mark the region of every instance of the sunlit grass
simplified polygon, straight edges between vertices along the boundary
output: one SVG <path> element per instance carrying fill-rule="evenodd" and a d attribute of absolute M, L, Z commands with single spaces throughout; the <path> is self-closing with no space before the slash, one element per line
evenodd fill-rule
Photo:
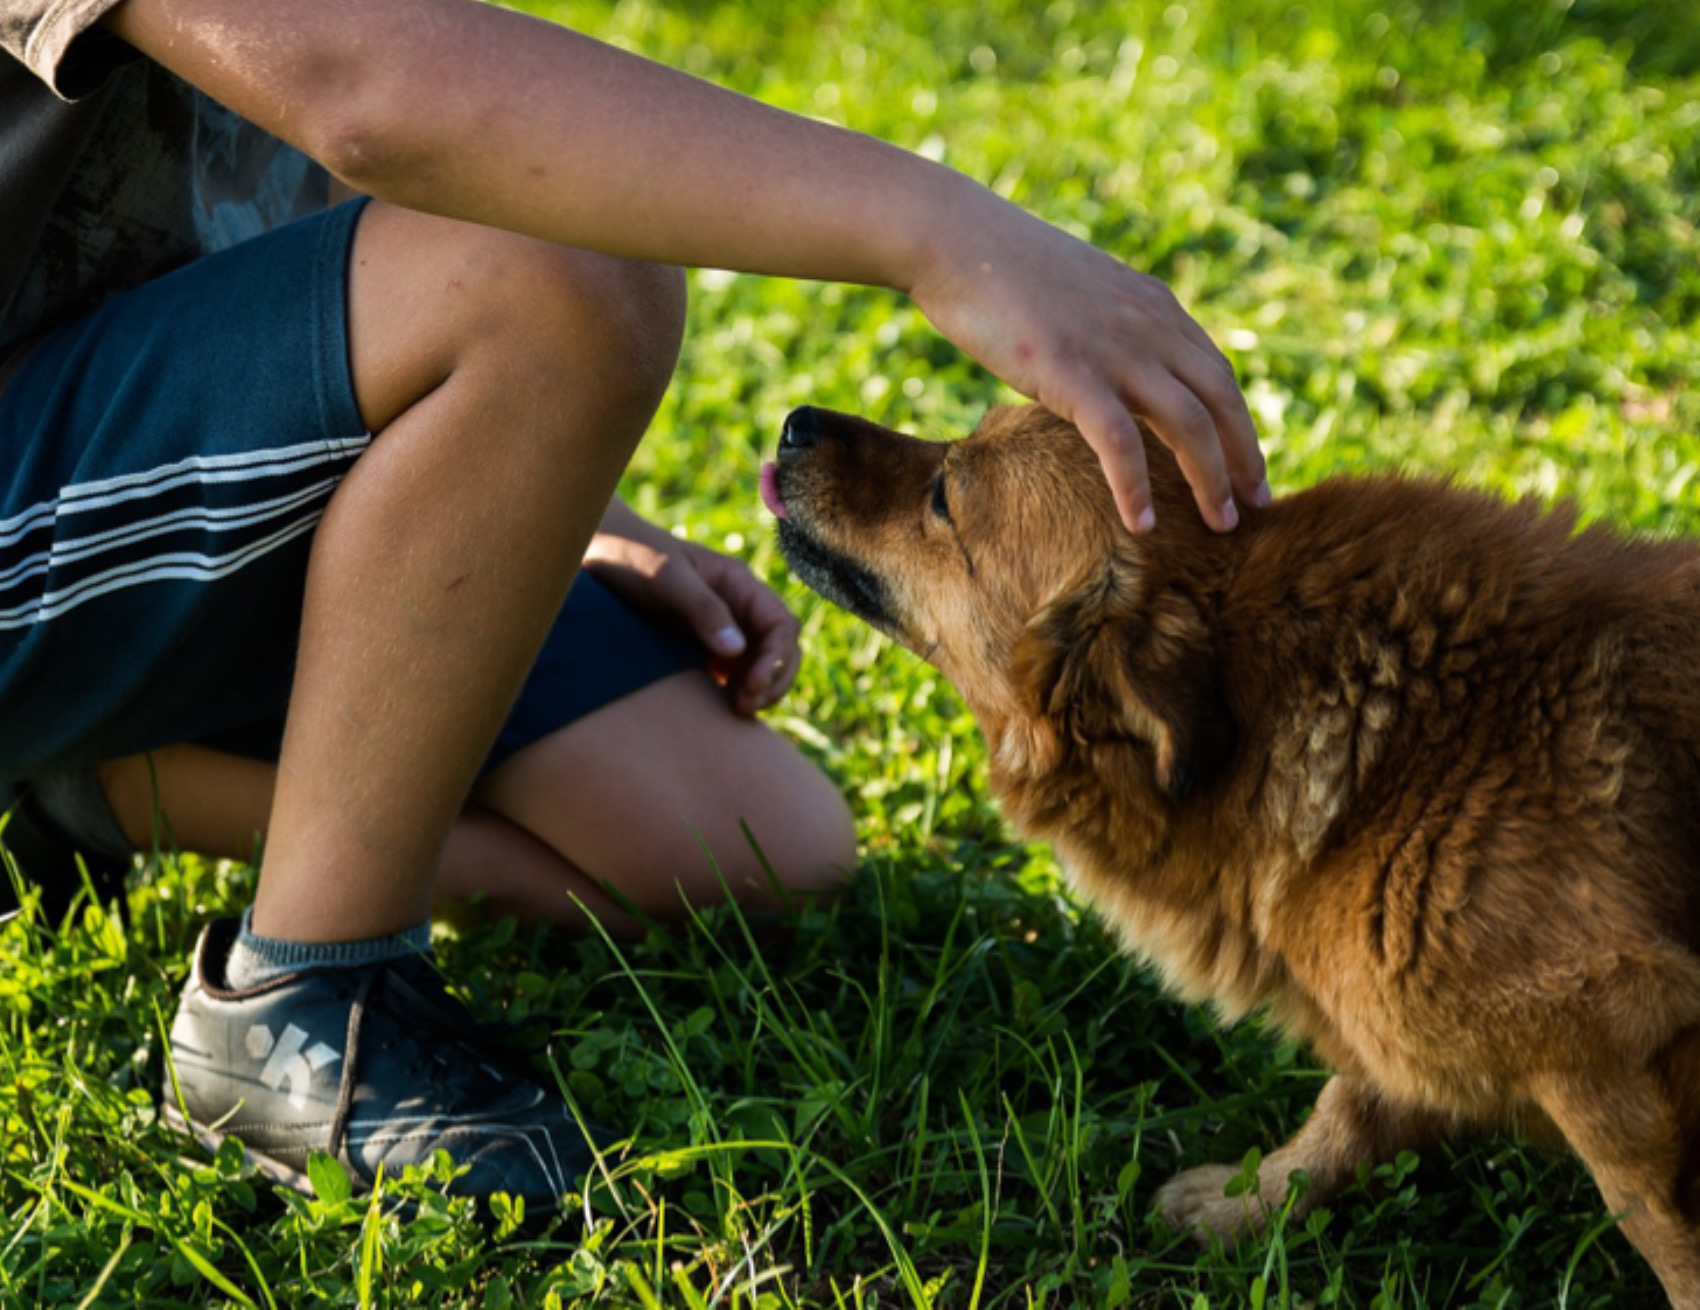
<path fill-rule="evenodd" d="M 477 1001 L 550 1017 L 553 1071 L 584 1112 L 633 1136 L 562 1226 L 516 1233 L 513 1215 L 440 1200 L 429 1177 L 390 1183 L 377 1204 L 279 1195 L 225 1154 L 210 1163 L 161 1131 L 153 1107 L 162 1039 L 198 922 L 251 894 L 249 871 L 167 857 L 133 880 L 127 926 L 88 905 L 66 926 L 14 921 L 0 940 L 0 1304 L 887 1305 L 1648 1305 L 1654 1287 L 1576 1165 L 1496 1137 L 1390 1164 L 1330 1208 L 1232 1254 L 1198 1252 L 1148 1221 L 1153 1189 L 1180 1165 L 1270 1150 L 1304 1117 L 1320 1079 L 1303 1054 L 1249 1026 L 1229 1033 L 1164 1001 L 1065 894 L 1049 854 L 1013 842 L 983 794 L 983 748 L 954 696 L 932 671 L 795 587 L 780 575 L 753 487 L 785 411 L 807 400 L 938 436 L 960 433 L 999 391 L 893 294 L 709 274 L 695 278 L 691 338 L 674 388 L 627 484 L 634 503 L 694 539 L 751 556 L 803 612 L 810 664 L 775 720 L 840 781 L 856 807 L 866 861 L 850 899 L 762 947 L 732 918 L 621 949 L 515 932 L 440 934 L 440 953 Z M 1440 470 L 1512 494 L 1576 498 L 1585 513 L 1639 531 L 1700 533 L 1700 31 L 1675 4 L 1610 2 L 1092 4 L 622 1 L 532 7 L 698 73 L 936 155 L 1169 281 L 1236 359 L 1282 490 L 1359 468 Z"/>

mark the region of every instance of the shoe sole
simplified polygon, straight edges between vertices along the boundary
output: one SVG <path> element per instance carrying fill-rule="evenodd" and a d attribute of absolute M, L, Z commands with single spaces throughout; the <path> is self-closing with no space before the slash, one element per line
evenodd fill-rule
<path fill-rule="evenodd" d="M 244 1160 L 272 1180 L 308 1197 L 318 1196 L 309 1177 L 270 1157 L 251 1150 L 237 1138 L 243 1149 Z M 186 1119 L 176 1104 L 166 1103 L 163 1107 L 163 1119 L 168 1127 L 182 1136 L 193 1138 L 211 1155 L 215 1155 L 229 1135 Z M 355 1189 L 353 1195 L 362 1196 L 370 1190 L 360 1178 L 349 1177 Z"/>
<path fill-rule="evenodd" d="M 317 1199 L 318 1195 L 308 1176 L 272 1158 L 248 1148 L 238 1137 L 245 1161 L 271 1180 L 309 1198 Z M 162 1117 L 168 1128 L 181 1135 L 195 1140 L 211 1155 L 216 1155 L 223 1142 L 231 1136 L 185 1118 L 176 1104 L 167 1103 L 162 1106 Z M 562 1211 L 559 1202 L 529 1198 L 525 1201 L 526 1215 L 515 1236 L 534 1236 Z M 371 1188 L 365 1181 L 343 1169 L 353 1188 L 351 1199 L 360 1199 L 370 1194 Z M 397 1205 L 397 1212 L 404 1221 L 417 1214 L 417 1203 L 410 1199 L 402 1199 Z M 480 1207 L 480 1217 L 495 1218 L 487 1213 L 487 1207 Z"/>

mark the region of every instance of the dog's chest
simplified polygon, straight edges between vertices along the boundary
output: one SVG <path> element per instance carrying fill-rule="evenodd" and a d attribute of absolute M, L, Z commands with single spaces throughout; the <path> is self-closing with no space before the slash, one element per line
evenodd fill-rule
<path fill-rule="evenodd" d="M 1155 894 L 1138 873 L 1074 849 L 1066 839 L 1053 841 L 1073 889 L 1107 919 L 1128 951 L 1152 964 L 1166 990 L 1191 1003 L 1209 1005 L 1230 1022 L 1278 999 L 1286 975 L 1280 960 L 1261 943 L 1248 921 L 1224 907 L 1220 887 L 1202 886 L 1195 897 Z"/>

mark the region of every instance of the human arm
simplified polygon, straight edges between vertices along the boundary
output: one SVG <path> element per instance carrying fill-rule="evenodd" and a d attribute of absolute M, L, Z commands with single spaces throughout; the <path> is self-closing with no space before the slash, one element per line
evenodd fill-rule
<path fill-rule="evenodd" d="M 677 538 L 645 520 L 617 498 L 611 502 L 586 553 L 583 565 L 600 581 L 635 606 L 675 617 L 689 627 L 710 655 L 712 672 L 726 685 L 738 713 L 752 715 L 773 705 L 788 691 L 798 672 L 798 622 L 775 592 L 759 580 L 742 561 Z"/>
<path fill-rule="evenodd" d="M 1078 424 L 1100 455 L 1125 520 L 1139 526 L 1151 508 L 1135 415 L 1143 417 L 1180 458 L 1207 522 L 1232 527 L 1234 493 L 1246 504 L 1266 499 L 1262 456 L 1229 365 L 1162 284 L 1047 225 L 955 172 L 862 135 L 784 113 L 553 25 L 468 0 L 124 0 L 106 19 L 119 36 L 241 114 L 301 148 L 355 188 L 393 203 L 621 256 L 777 275 L 888 286 L 909 293 L 938 329 L 1007 382 Z"/>

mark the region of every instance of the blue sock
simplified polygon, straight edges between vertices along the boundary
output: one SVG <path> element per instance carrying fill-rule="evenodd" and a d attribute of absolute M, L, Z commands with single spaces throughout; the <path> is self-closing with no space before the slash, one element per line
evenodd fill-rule
<path fill-rule="evenodd" d="M 226 985 L 233 990 L 244 990 L 279 977 L 309 969 L 351 968 L 387 960 L 430 953 L 430 920 L 393 935 L 348 942 L 322 943 L 298 942 L 260 936 L 251 932 L 251 908 L 243 913 L 237 939 L 232 945 L 225 966 Z"/>

